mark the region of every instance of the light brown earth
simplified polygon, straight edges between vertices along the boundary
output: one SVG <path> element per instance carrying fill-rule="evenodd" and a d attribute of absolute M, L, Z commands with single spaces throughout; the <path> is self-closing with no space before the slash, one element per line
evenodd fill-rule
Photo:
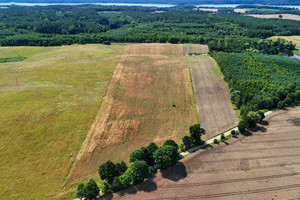
<path fill-rule="evenodd" d="M 247 10 L 248 12 L 248 9 L 234 9 L 234 12 L 239 13 L 246 13 Z"/>
<path fill-rule="evenodd" d="M 193 44 L 185 44 L 184 43 L 183 48 L 184 53 L 191 54 L 205 54 L 209 52 L 209 49 L 207 45 Z"/>
<path fill-rule="evenodd" d="M 250 14 L 245 16 L 250 16 L 258 18 L 278 18 L 279 20 L 279 15 L 282 15 L 282 19 L 287 19 L 300 21 L 300 17 L 299 15 L 287 14 L 269 14 L 265 15 L 257 14 Z"/>
<path fill-rule="evenodd" d="M 135 149 L 148 144 L 153 141 L 159 144 L 168 139 L 173 139 L 179 142 L 183 135 L 188 134 L 188 129 L 190 125 L 196 123 L 193 98 L 188 67 L 182 54 L 183 50 L 183 45 L 161 44 L 137 44 L 127 46 L 119 64 L 115 71 L 104 100 L 94 123 L 92 126 L 68 177 L 71 182 L 79 180 L 92 175 L 98 178 L 97 169 L 99 165 L 109 159 L 113 161 L 118 161 L 123 160 L 128 161 L 130 153 Z"/>
<path fill-rule="evenodd" d="M 299 35 L 296 35 L 292 36 L 274 36 L 268 39 L 274 40 L 273 39 L 277 40 L 275 39 L 280 38 L 287 40 L 287 41 L 291 41 L 296 44 L 296 47 L 299 48 L 300 48 L 300 37 Z"/>
<path fill-rule="evenodd" d="M 141 184 L 122 191 L 114 195 L 114 199 L 146 200 L 149 199 L 207 199 L 230 200 L 237 199 L 282 200 L 292 200 L 300 199 L 300 106 L 299 105 L 284 111 L 280 111 L 267 117 L 266 122 L 257 129 L 246 135 L 235 138 L 207 149 L 198 151 L 180 162 L 176 166 L 158 173 L 154 179 L 150 179 Z"/>
<path fill-rule="evenodd" d="M 214 12 L 218 12 L 218 9 L 210 8 L 199 8 L 200 11 L 205 11 Z"/>
<path fill-rule="evenodd" d="M 201 125 L 206 130 L 206 134 L 202 138 L 206 139 L 211 137 L 234 126 L 239 121 L 235 113 L 229 97 L 229 92 L 225 82 L 222 78 L 222 73 L 221 73 L 217 64 L 214 59 L 209 56 L 199 55 L 201 56 L 186 56 L 187 61 L 191 69 L 191 75 L 193 82 L 194 93 L 197 110 L 198 118 Z"/>

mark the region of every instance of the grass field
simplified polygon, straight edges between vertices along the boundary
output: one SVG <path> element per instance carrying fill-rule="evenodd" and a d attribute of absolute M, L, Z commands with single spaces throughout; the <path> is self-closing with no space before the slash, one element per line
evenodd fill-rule
<path fill-rule="evenodd" d="M 294 35 L 296 36 L 275 36 L 268 39 L 275 40 L 278 38 L 282 38 L 288 41 L 292 41 L 295 45 L 296 43 L 296 47 L 299 48 L 300 48 L 300 36 L 298 35 Z"/>
<path fill-rule="evenodd" d="M 114 199 L 130 200 L 153 199 L 216 199 L 221 200 L 244 199 L 262 199 L 275 200 L 300 199 L 300 148 L 299 144 L 300 136 L 300 106 L 297 105 L 275 113 L 267 117 L 262 125 L 248 133 L 218 144 L 196 152 L 186 158 L 173 167 L 158 173 L 155 178 L 150 179 L 141 184 L 118 193 L 114 195 Z"/>
<path fill-rule="evenodd" d="M 93 176 L 98 177 L 97 170 L 98 166 L 108 159 L 115 161 L 125 160 L 127 163 L 130 153 L 135 149 L 148 144 L 153 141 L 161 145 L 166 139 L 173 139 L 180 142 L 183 135 L 188 134 L 188 129 L 190 125 L 196 123 L 192 89 L 190 83 L 189 70 L 183 55 L 183 45 L 159 44 L 137 44 L 127 46 L 125 52 L 110 84 L 107 94 L 94 124 L 91 128 L 89 135 L 83 145 L 72 170 L 69 178 L 76 182 L 83 177 Z"/>
<path fill-rule="evenodd" d="M 199 56 L 186 56 L 187 61 L 191 69 L 191 75 L 193 82 L 194 93 L 196 104 L 199 122 L 205 128 L 206 134 L 202 137 L 205 139 L 210 138 L 215 135 L 235 125 L 239 121 L 235 113 L 229 97 L 229 92 L 225 82 L 223 79 L 223 75 L 220 70 L 216 62 L 209 56 L 201 55 Z"/>
<path fill-rule="evenodd" d="M 69 170 L 78 152 L 95 117 L 116 67 L 123 52 L 124 45 L 105 46 L 101 45 L 71 45 L 73 46 L 51 47 L 0 47 L 0 58 L 6 58 L 22 56 L 26 57 L 24 61 L 0 63 L 0 150 L 1 154 L 0 167 L 0 199 L 56 199 L 61 197 Z"/>

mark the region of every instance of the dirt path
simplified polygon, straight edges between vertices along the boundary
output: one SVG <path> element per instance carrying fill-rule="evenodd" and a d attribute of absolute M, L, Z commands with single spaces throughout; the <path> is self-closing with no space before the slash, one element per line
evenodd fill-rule
<path fill-rule="evenodd" d="M 268 116 L 260 127 L 246 134 L 207 149 L 198 151 L 177 164 L 177 165 L 167 170 L 162 171 L 153 179 L 147 180 L 146 182 L 114 195 L 114 199 L 128 199 L 133 200 L 146 199 L 220 199 L 224 200 L 241 199 L 300 199 L 300 148 L 299 144 L 300 138 L 300 106 L 298 105 L 284 111 L 280 111 Z"/>
<path fill-rule="evenodd" d="M 200 124 L 204 127 L 206 131 L 206 135 L 203 136 L 204 139 L 209 138 L 217 134 L 234 126 L 239 121 L 235 113 L 229 97 L 229 92 L 226 86 L 226 82 L 222 79 L 222 75 L 217 66 L 217 63 L 209 56 L 205 56 L 185 56 L 188 62 L 191 69 L 191 74 L 193 82 L 194 92 L 198 116 Z"/>
<path fill-rule="evenodd" d="M 104 101 L 97 117 L 76 159 L 68 178 L 72 182 L 92 175 L 97 176 L 97 169 L 99 165 L 109 159 L 114 161 L 118 161 L 122 160 L 127 161 L 131 152 L 135 149 L 147 145 L 153 141 L 160 144 L 167 139 L 172 138 L 178 142 L 181 141 L 182 136 L 188 134 L 188 127 L 196 122 L 193 106 L 193 96 L 190 83 L 188 66 L 182 54 L 183 50 L 183 45 L 159 44 L 137 44 L 127 46 L 124 53 L 111 81 Z"/>

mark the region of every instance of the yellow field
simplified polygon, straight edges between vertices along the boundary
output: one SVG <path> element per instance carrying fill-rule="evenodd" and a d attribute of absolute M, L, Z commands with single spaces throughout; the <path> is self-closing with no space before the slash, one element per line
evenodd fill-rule
<path fill-rule="evenodd" d="M 26 57 L 24 61 L 4 63 L 0 64 L 0 150 L 1 154 L 0 167 L 0 199 L 55 199 L 62 198 L 66 178 L 99 108 L 115 69 L 123 52 L 124 45 L 105 46 L 101 45 L 71 45 L 73 46 L 53 47 L 0 47 L 0 58 L 22 56 Z"/>

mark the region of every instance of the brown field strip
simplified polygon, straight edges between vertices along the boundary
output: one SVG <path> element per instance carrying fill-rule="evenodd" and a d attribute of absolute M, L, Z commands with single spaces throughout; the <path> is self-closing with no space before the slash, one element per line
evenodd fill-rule
<path fill-rule="evenodd" d="M 190 83 L 189 70 L 183 55 L 183 45 L 159 44 L 138 44 L 127 46 L 119 64 L 110 83 L 107 93 L 95 122 L 92 126 L 77 158 L 69 176 L 70 181 L 78 180 L 91 175 L 97 175 L 97 169 L 100 164 L 109 159 L 116 161 L 124 160 L 127 161 L 131 152 L 135 149 L 144 146 L 153 141 L 160 144 L 167 139 L 171 138 L 179 142 L 183 135 L 187 135 L 189 126 L 196 123 L 193 105 L 193 95 Z"/>
<path fill-rule="evenodd" d="M 249 14 L 245 16 L 251 16 L 253 17 L 266 19 L 275 18 L 279 19 L 279 15 L 283 16 L 282 17 L 282 19 L 286 19 L 300 21 L 300 17 L 299 15 L 289 14 L 265 14 L 267 15 L 259 14 Z"/>
<path fill-rule="evenodd" d="M 222 78 L 222 74 L 219 69 L 214 59 L 208 56 L 186 56 L 187 61 L 191 69 L 191 74 L 193 82 L 194 94 L 196 103 L 198 118 L 200 123 L 206 130 L 206 135 L 203 136 L 203 138 L 209 138 L 234 126 L 238 121 L 238 119 L 235 113 L 229 97 L 229 92 L 225 82 Z"/>
<path fill-rule="evenodd" d="M 153 199 L 218 199 L 222 200 L 243 199 L 300 199 L 300 168 L 299 155 L 300 149 L 299 142 L 295 141 L 300 139 L 300 124 L 298 123 L 300 119 L 300 104 L 278 112 L 266 117 L 266 121 L 256 129 L 244 136 L 240 135 L 237 137 L 206 149 L 197 152 L 189 156 L 170 169 L 164 170 L 157 174 L 155 178 L 147 180 L 146 182 L 114 195 L 114 199 L 146 200 Z M 263 143 L 257 143 L 262 140 L 267 142 Z M 290 138 L 294 138 L 294 140 L 286 140 Z"/>

